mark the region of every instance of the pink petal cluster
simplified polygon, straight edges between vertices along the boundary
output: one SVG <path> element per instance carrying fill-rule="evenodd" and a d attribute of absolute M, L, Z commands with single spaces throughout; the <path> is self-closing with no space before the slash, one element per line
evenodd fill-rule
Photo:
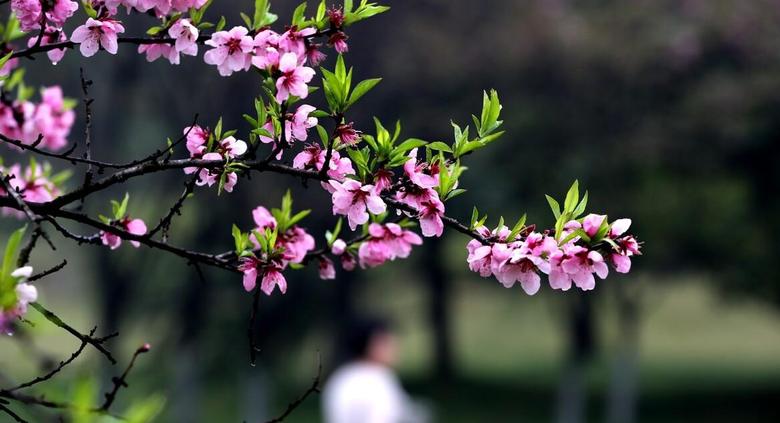
<path fill-rule="evenodd" d="M 258 277 L 262 276 L 260 288 L 266 295 L 271 295 L 275 287 L 279 287 L 280 292 L 285 293 L 287 286 L 286 280 L 282 272 L 291 263 L 303 263 L 307 253 L 315 248 L 315 239 L 302 228 L 296 225 L 288 229 L 283 234 L 278 234 L 273 254 L 260 253 L 259 241 L 251 234 L 250 239 L 258 250 L 259 255 L 242 258 L 239 268 L 243 274 L 243 286 L 247 292 L 252 291 L 256 286 Z M 262 232 L 266 230 L 276 228 L 278 223 L 271 213 L 262 205 L 253 210 L 253 218 L 255 222 L 257 231 Z M 323 269 L 327 277 L 327 269 Z"/>
<path fill-rule="evenodd" d="M 87 22 L 75 29 L 71 36 L 71 41 L 78 43 L 81 54 L 85 57 L 92 57 L 101 47 L 111 54 L 116 54 L 118 49 L 118 34 L 124 32 L 124 28 L 120 22 L 109 18 L 98 20 L 92 18 L 88 18 Z"/>
<path fill-rule="evenodd" d="M 114 223 L 113 225 L 133 235 L 143 235 L 148 231 L 145 222 L 141 219 L 130 219 L 129 217 L 125 217 L 119 221 Z M 121 246 L 122 240 L 119 235 L 105 231 L 100 231 L 100 237 L 103 245 L 109 246 L 113 250 Z M 130 242 L 133 247 L 137 248 L 140 246 L 140 242 L 132 240 Z"/>
<path fill-rule="evenodd" d="M 300 65 L 298 57 L 293 53 L 284 53 L 279 60 L 279 69 L 281 76 L 277 79 L 276 84 L 277 91 L 276 100 L 280 103 L 288 99 L 291 94 L 304 100 L 308 95 L 308 84 L 314 76 L 315 72 L 312 68 Z"/>
<path fill-rule="evenodd" d="M 341 263 L 342 268 L 347 271 L 351 271 L 354 270 L 357 264 L 355 257 L 348 249 L 347 243 L 341 239 L 337 239 L 332 243 L 330 253 L 339 258 Z"/>
<path fill-rule="evenodd" d="M 253 38 L 248 35 L 248 30 L 243 27 L 237 26 L 228 31 L 219 31 L 214 33 L 211 38 L 204 43 L 212 48 L 204 54 L 204 60 L 207 64 L 216 65 L 221 76 L 228 76 L 237 71 L 248 70 L 251 65 L 251 54 L 254 49 L 254 43 Z"/>
<path fill-rule="evenodd" d="M 0 101 L 0 134 L 12 139 L 19 140 L 26 144 L 31 144 L 37 140 L 39 136 L 43 137 L 38 146 L 51 150 L 59 150 L 67 144 L 67 137 L 75 120 L 75 111 L 66 108 L 61 88 L 57 86 L 45 88 L 41 91 L 41 102 L 37 104 L 29 101 L 18 101 L 10 102 Z"/>
<path fill-rule="evenodd" d="M 358 255 L 361 267 L 375 267 L 384 263 L 389 260 L 391 261 L 397 258 L 404 258 L 408 257 L 414 245 L 422 245 L 422 240 L 419 235 L 409 230 L 403 229 L 400 225 L 393 223 L 388 223 L 383 225 L 376 223 L 371 223 L 368 229 L 369 239 L 361 244 L 358 251 Z"/>
<path fill-rule="evenodd" d="M 71 0 L 49 0 L 45 1 L 37 0 L 11 0 L 11 8 L 19 21 L 20 27 L 23 31 L 27 31 L 40 30 L 45 15 L 46 24 L 58 28 L 62 28 L 66 20 L 71 17 L 78 8 L 78 3 Z"/>
<path fill-rule="evenodd" d="M 439 184 L 439 171 L 437 166 L 433 166 L 425 162 L 417 162 L 417 149 L 413 149 L 403 167 L 405 179 L 402 187 L 396 193 L 396 199 L 417 211 L 417 215 L 423 236 L 429 237 L 442 235 L 444 227 L 442 217 L 445 211 L 444 205 L 435 189 Z"/>
<path fill-rule="evenodd" d="M 52 200 L 61 194 L 60 190 L 48 177 L 48 166 L 39 165 L 29 166 L 22 171 L 21 165 L 15 164 L 7 168 L 0 166 L 0 173 L 10 176 L 9 183 L 12 189 L 20 193 L 22 198 L 27 202 L 36 203 L 44 203 Z M 8 209 L 4 209 L 4 213 L 22 216 L 24 215 L 19 211 Z M 4 189 L 0 188 L 0 196 L 7 196 L 8 194 Z"/>
<path fill-rule="evenodd" d="M 635 255 L 641 255 L 639 243 L 632 235 L 624 235 L 631 225 L 631 219 L 619 219 L 613 222 L 609 232 L 608 237 L 613 240 L 618 247 L 618 250 L 610 254 L 609 258 L 618 273 L 628 273 L 631 268 L 631 257 Z"/>
<path fill-rule="evenodd" d="M 323 149 L 317 144 L 308 144 L 301 152 L 296 155 L 293 161 L 293 167 L 297 169 L 313 170 L 318 171 L 322 170 L 327 156 L 327 151 Z M 345 180 L 346 175 L 352 175 L 355 173 L 350 159 L 346 157 L 341 157 L 338 151 L 332 151 L 327 174 L 329 178 L 340 182 Z"/>
<path fill-rule="evenodd" d="M 288 143 L 295 140 L 305 141 L 307 138 L 308 130 L 318 124 L 318 118 L 309 115 L 317 109 L 312 106 L 304 104 L 299 107 L 293 115 L 285 120 L 285 137 Z"/>
<path fill-rule="evenodd" d="M 477 240 L 472 240 L 467 244 L 469 268 L 483 277 L 493 276 L 506 287 L 510 287 L 519 282 L 526 293 L 533 296 L 540 288 L 540 272 L 549 275 L 549 283 L 552 289 L 569 290 L 573 284 L 582 290 L 592 290 L 595 286 L 595 275 L 604 280 L 609 272 L 608 265 L 601 252 L 584 245 L 578 244 L 580 237 L 574 237 L 561 246 L 552 236 L 535 232 L 522 231 L 512 239 L 508 239 L 512 232 L 505 226 L 490 231 L 483 226 L 475 230 L 489 242 L 484 244 Z M 623 235 L 630 225 L 630 219 L 620 219 L 613 222 L 608 236 L 619 248 L 610 252 L 610 260 L 618 272 L 627 273 L 630 268 L 630 256 L 639 254 L 639 246 L 633 236 Z M 581 229 L 590 237 L 595 236 L 606 221 L 606 216 L 592 214 L 585 217 L 582 222 L 572 220 L 566 224 L 561 239 L 565 239 L 574 230 Z"/>
<path fill-rule="evenodd" d="M 179 19 L 168 29 L 168 35 L 175 40 L 174 47 L 175 51 L 182 54 L 193 56 L 197 55 L 198 49 L 197 41 L 199 36 L 199 30 L 191 23 L 189 19 Z"/>
<path fill-rule="evenodd" d="M 111 15 L 116 14 L 119 6 L 124 6 L 129 13 L 132 8 L 142 13 L 151 12 L 158 17 L 161 17 L 176 12 L 186 13 L 191 8 L 200 9 L 208 0 L 106 0 L 105 4 Z"/>
<path fill-rule="evenodd" d="M 25 266 L 17 269 L 11 273 L 11 277 L 16 279 L 16 283 L 14 287 L 15 301 L 12 305 L 4 307 L 0 303 L 0 331 L 9 335 L 12 335 L 12 326 L 13 322 L 25 314 L 27 311 L 29 303 L 36 301 L 38 296 L 36 287 L 25 281 L 32 275 L 33 268 L 29 266 Z"/>
<path fill-rule="evenodd" d="M 381 198 L 375 190 L 373 185 L 363 185 L 359 182 L 353 179 L 346 179 L 342 182 L 330 179 L 329 183 L 332 190 L 332 211 L 334 215 L 342 215 L 347 216 L 349 226 L 353 231 L 359 225 L 366 223 L 369 218 L 369 212 L 376 215 L 385 212 L 386 208 L 386 204 Z"/>
<path fill-rule="evenodd" d="M 190 154 L 190 159 L 214 160 L 225 161 L 236 158 L 244 154 L 248 148 L 247 143 L 232 136 L 226 137 L 212 146 L 212 151 L 207 152 L 208 142 L 210 135 L 210 131 L 197 125 L 194 126 L 185 128 L 183 132 L 186 136 L 186 146 Z M 192 174 L 198 172 L 198 178 L 196 181 L 197 186 L 212 186 L 220 179 L 222 172 L 216 169 L 209 169 L 194 167 L 186 167 L 183 171 L 187 174 Z M 225 183 L 223 187 L 226 192 L 232 192 L 238 180 L 238 175 L 234 172 L 227 172 Z"/>
<path fill-rule="evenodd" d="M 42 47 L 50 44 L 54 44 L 66 41 L 68 40 L 64 32 L 60 29 L 48 26 L 44 32 L 40 44 Z M 47 55 L 50 61 L 55 65 L 61 61 L 65 54 L 66 49 L 53 49 L 48 51 Z M 27 47 L 33 47 L 38 41 L 38 34 L 28 39 Z"/>

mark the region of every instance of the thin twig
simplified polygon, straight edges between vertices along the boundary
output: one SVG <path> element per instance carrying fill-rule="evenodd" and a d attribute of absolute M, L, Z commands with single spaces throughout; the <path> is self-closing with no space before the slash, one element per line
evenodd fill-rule
<path fill-rule="evenodd" d="M 82 334 L 63 321 L 55 314 L 37 302 L 31 302 L 29 305 L 38 311 L 49 321 L 59 327 L 65 330 L 78 339 L 91 345 L 105 356 L 114 365 L 116 361 L 110 352 L 101 344 L 107 338 L 100 339 L 96 339 L 89 335 Z"/>
<path fill-rule="evenodd" d="M 147 352 L 151 349 L 148 344 L 144 344 L 135 351 L 128 365 L 120 377 L 116 377 L 112 378 L 113 386 L 112 390 L 105 394 L 105 402 L 97 409 L 100 411 L 107 412 L 115 400 L 118 392 L 122 387 L 127 387 L 128 385 L 126 381 L 128 376 L 134 365 L 136 360 L 139 355 Z"/>
<path fill-rule="evenodd" d="M 39 383 L 46 381 L 52 378 L 65 367 L 76 359 L 83 351 L 88 344 L 88 342 L 82 341 L 78 349 L 66 360 L 61 361 L 58 366 L 43 376 L 39 376 L 27 382 L 18 385 L 7 390 L 11 392 L 25 388 L 27 388 Z M 90 337 L 94 335 L 97 327 L 94 327 L 89 334 Z"/>
<path fill-rule="evenodd" d="M 320 392 L 320 385 L 322 370 L 322 366 L 320 354 L 318 351 L 317 356 L 318 363 L 317 370 L 317 374 L 313 379 L 312 383 L 307 390 L 294 401 L 290 403 L 284 412 L 279 416 L 265 423 L 277 423 L 281 422 L 286 418 L 298 407 L 306 400 L 309 395 Z"/>

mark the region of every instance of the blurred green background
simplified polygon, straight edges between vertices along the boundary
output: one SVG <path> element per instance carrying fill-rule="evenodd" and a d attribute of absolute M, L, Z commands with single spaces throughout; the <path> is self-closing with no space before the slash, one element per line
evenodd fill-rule
<path fill-rule="evenodd" d="M 466 220 L 474 204 L 496 221 L 500 214 L 512 221 L 525 212 L 542 227 L 552 223 L 543 194 L 561 195 L 576 177 L 590 192 L 590 210 L 633 219 L 632 229 L 646 244 L 630 275 L 612 275 L 592 292 L 552 292 L 548 287 L 533 297 L 468 272 L 464 236 L 451 234 L 417 249 L 411 259 L 321 282 L 313 268 L 289 273 L 289 293 L 261 299 L 258 335 L 262 347 L 256 368 L 249 365 L 246 328 L 251 302 L 236 275 L 209 269 L 204 284 L 185 262 L 147 250 L 72 247 L 63 239 L 57 256 L 41 247 L 32 258 L 40 270 L 66 257 L 71 264 L 55 276 L 38 282 L 40 301 L 82 330 L 121 331 L 111 347 L 125 359 L 143 341 L 153 344 L 119 398 L 120 407 L 159 393 L 168 400 L 159 422 L 259 421 L 276 415 L 311 382 L 321 352 L 326 373 L 332 369 L 341 328 L 357 314 L 386 314 L 398 323 L 402 345 L 401 379 L 412 395 L 430 404 L 438 422 L 593 421 L 689 422 L 776 421 L 780 384 L 780 288 L 774 239 L 778 231 L 777 160 L 780 122 L 780 0 L 554 0 L 516 1 L 421 0 L 388 2 L 391 11 L 351 28 L 347 60 L 358 78 L 385 77 L 350 115 L 357 128 L 373 132 L 372 115 L 388 123 L 401 118 L 404 136 L 451 141 L 450 119 L 465 124 L 480 109 L 481 89 L 496 88 L 502 98 L 506 136 L 467 160 L 462 186 L 470 191 L 448 204 L 448 214 Z M 109 160 L 126 160 L 156 149 L 200 114 L 200 123 L 213 125 L 221 115 L 227 128 L 248 129 L 240 114 L 251 110 L 258 83 L 250 72 L 222 78 L 200 59 L 184 57 L 182 67 L 146 62 L 126 44 L 115 58 L 103 53 L 87 61 L 71 51 L 56 68 L 43 59 L 28 65 L 29 84 L 62 84 L 68 96 L 79 97 L 78 67 L 95 81 L 94 156 Z M 214 252 L 231 248 L 230 225 L 250 226 L 253 206 L 276 206 L 291 183 L 298 208 L 323 208 L 330 198 L 316 187 L 304 188 L 289 178 L 262 174 L 239 182 L 237 191 L 217 200 L 215 190 L 200 190 L 173 226 L 171 242 Z M 31 312 L 34 325 L 0 341 L 0 370 L 13 381 L 26 379 L 49 361 L 67 357 L 78 344 Z M 131 213 L 155 222 L 183 188 L 184 174 L 172 172 L 130 183 Z M 43 391 L 51 398 L 70 399 L 77 379 L 90 376 L 106 384 L 117 371 L 92 353 Z M 245 2 L 220 1 L 208 12 L 237 24 Z M 311 398 L 290 417 L 291 422 L 319 422 L 319 398 Z M 306 220 L 315 235 L 334 223 L 327 206 Z M 109 199 L 123 196 L 124 187 L 87 202 L 87 211 L 106 213 Z M 272 1 L 281 22 L 288 21 L 296 1 Z M 148 20 L 128 19 L 128 34 L 140 34 Z M 70 138 L 80 139 L 84 126 L 77 126 Z M 47 421 L 46 413 L 32 414 L 32 421 Z M 5 234 L 16 224 L 4 219 Z M 317 92 L 311 102 L 325 103 Z"/>

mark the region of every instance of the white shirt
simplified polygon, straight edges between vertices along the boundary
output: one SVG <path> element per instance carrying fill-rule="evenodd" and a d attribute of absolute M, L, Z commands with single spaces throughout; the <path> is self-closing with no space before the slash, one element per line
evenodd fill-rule
<path fill-rule="evenodd" d="M 343 366 L 335 371 L 327 383 L 323 392 L 323 404 L 326 423 L 416 423 L 426 420 L 410 401 L 393 371 L 385 366 L 368 362 L 355 362 Z"/>

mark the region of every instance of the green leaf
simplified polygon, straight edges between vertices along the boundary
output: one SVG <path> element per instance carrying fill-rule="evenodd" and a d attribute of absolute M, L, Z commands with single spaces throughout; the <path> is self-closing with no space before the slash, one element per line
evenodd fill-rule
<path fill-rule="evenodd" d="M 124 414 L 126 423 L 148 423 L 154 421 L 155 417 L 163 410 L 166 402 L 164 397 L 160 395 L 154 395 L 139 401 L 136 400 Z"/>
<path fill-rule="evenodd" d="M 304 2 L 297 6 L 293 13 L 292 20 L 292 26 L 300 26 L 305 19 L 304 14 L 308 3 Z"/>
<path fill-rule="evenodd" d="M 290 227 L 291 227 L 304 218 L 310 214 L 311 210 L 304 210 L 297 213 L 291 217 L 287 223 L 289 228 Z"/>
<path fill-rule="evenodd" d="M 418 147 L 424 146 L 428 144 L 428 142 L 424 140 L 416 138 L 409 138 L 403 142 L 394 149 L 394 153 L 403 154 L 415 148 L 420 148 Z"/>
<path fill-rule="evenodd" d="M 576 207 L 579 200 L 578 180 L 575 180 L 568 191 L 564 203 L 564 211 L 569 213 L 573 212 Z"/>
<path fill-rule="evenodd" d="M 218 32 L 225 28 L 226 23 L 226 20 L 224 16 L 221 16 L 215 28 L 215 32 Z"/>
<path fill-rule="evenodd" d="M 427 144 L 426 147 L 431 149 L 434 150 L 452 153 L 452 149 L 445 143 L 440 141 L 436 141 Z"/>
<path fill-rule="evenodd" d="M 10 275 L 17 266 L 17 259 L 19 246 L 26 230 L 26 225 L 21 228 L 16 230 L 10 235 L 6 244 L 0 276 L 2 280 L 0 292 L 12 289 L 15 281 Z"/>
<path fill-rule="evenodd" d="M 361 98 L 369 91 L 377 85 L 383 78 L 370 78 L 362 81 L 356 85 L 354 89 L 350 95 L 347 103 L 347 107 L 351 106 Z"/>
<path fill-rule="evenodd" d="M 588 199 L 588 192 L 586 191 L 583 197 L 576 208 L 575 209 L 572 214 L 573 218 L 575 219 L 577 218 L 584 213 L 587 205 Z"/>
<path fill-rule="evenodd" d="M 546 198 L 554 216 L 556 220 L 559 219 L 561 212 L 559 203 L 552 197 L 548 195 L 545 195 Z"/>
<path fill-rule="evenodd" d="M 231 232 L 234 240 L 235 250 L 237 255 L 242 253 L 241 252 L 245 249 L 243 241 L 243 234 L 237 225 L 233 224 Z"/>
<path fill-rule="evenodd" d="M 115 211 L 115 220 L 119 220 L 125 217 L 126 214 L 129 201 L 129 195 L 130 194 L 126 193 L 122 201 L 122 202 Z"/>
<path fill-rule="evenodd" d="M 515 238 L 520 232 L 524 227 L 525 223 L 527 219 L 527 215 L 525 214 L 524 213 L 515 225 L 507 238 L 509 240 L 514 240 Z"/>

